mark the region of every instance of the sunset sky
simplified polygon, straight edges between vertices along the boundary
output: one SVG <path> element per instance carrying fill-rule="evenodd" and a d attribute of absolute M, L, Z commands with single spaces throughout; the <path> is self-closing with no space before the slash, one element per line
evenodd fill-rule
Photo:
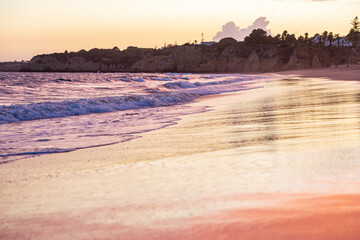
<path fill-rule="evenodd" d="M 102 48 L 110 48 L 117 46 L 121 49 L 131 46 L 148 47 L 163 46 L 165 42 L 182 44 L 189 41 L 200 40 L 202 31 L 206 40 L 210 40 L 221 30 L 223 25 L 231 21 L 241 28 L 245 28 L 252 24 L 258 17 L 265 17 L 270 22 L 267 27 L 274 34 L 280 33 L 285 29 L 290 33 L 294 33 L 298 36 L 308 31 L 310 35 L 327 30 L 335 33 L 346 34 L 350 28 L 350 22 L 356 15 L 360 15 L 360 0 L 246 0 L 197 1 L 191 0 L 174 1 L 156 0 L 63 0 L 59 1 L 39 0 L 0 0 L 0 61 L 27 60 L 37 54 L 68 51 L 77 51 L 81 49 Z"/>

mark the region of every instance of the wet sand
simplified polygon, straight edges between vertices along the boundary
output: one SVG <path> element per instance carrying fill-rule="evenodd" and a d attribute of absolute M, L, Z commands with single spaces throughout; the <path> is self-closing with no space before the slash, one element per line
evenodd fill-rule
<path fill-rule="evenodd" d="M 309 239 L 313 240 L 360 239 L 360 108 L 360 83 L 353 81 L 333 81 L 321 79 L 286 77 L 286 80 L 268 82 L 264 88 L 200 99 L 194 106 L 210 106 L 213 111 L 185 116 L 176 125 L 143 134 L 141 138 L 125 143 L 58 154 L 46 155 L 0 165 L 0 239 L 7 239 Z M 343 71 L 344 79 L 359 80 L 355 71 Z"/>

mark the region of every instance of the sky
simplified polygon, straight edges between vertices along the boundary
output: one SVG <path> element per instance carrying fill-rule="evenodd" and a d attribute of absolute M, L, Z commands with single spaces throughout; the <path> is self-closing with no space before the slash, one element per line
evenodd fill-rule
<path fill-rule="evenodd" d="M 72 0 L 0 0 L 0 61 L 30 60 L 33 55 L 57 52 L 87 50 L 94 48 L 112 48 L 116 46 L 123 50 L 129 46 L 148 47 L 152 48 L 175 43 L 181 44 L 195 40 L 200 41 L 202 32 L 205 40 L 210 41 L 220 33 L 229 28 L 238 31 L 239 39 L 252 25 L 257 26 L 255 21 L 263 21 L 267 31 L 275 35 L 285 30 L 298 36 L 307 32 L 311 35 L 325 31 L 337 33 L 344 35 L 348 33 L 350 28 L 350 22 L 356 15 L 360 15 L 360 0 L 216 0 L 186 0 L 176 1 L 166 0 Z"/>

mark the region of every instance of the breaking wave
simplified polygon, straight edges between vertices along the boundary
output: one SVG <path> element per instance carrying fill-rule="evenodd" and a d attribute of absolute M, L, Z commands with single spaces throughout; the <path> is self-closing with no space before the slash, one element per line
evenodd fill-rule
<path fill-rule="evenodd" d="M 130 95 L 114 97 L 107 97 L 92 99 L 84 99 L 70 100 L 58 102 L 50 102 L 34 103 L 23 105 L 19 104 L 17 105 L 3 106 L 5 105 L 0 106 L 0 124 L 22 121 L 25 121 L 41 119 L 65 117 L 69 116 L 82 115 L 94 113 L 101 113 L 150 107 L 170 106 L 187 102 L 193 100 L 200 95 L 196 93 L 178 92 L 162 92 L 164 93 L 159 93 L 147 95 Z"/>
<path fill-rule="evenodd" d="M 242 81 L 242 79 L 237 79 L 233 80 L 228 80 L 209 82 L 200 83 L 202 82 L 194 82 L 182 81 L 172 82 L 164 84 L 165 87 L 169 89 L 178 89 L 195 88 L 205 86 L 217 85 L 224 84 L 229 84 Z"/>

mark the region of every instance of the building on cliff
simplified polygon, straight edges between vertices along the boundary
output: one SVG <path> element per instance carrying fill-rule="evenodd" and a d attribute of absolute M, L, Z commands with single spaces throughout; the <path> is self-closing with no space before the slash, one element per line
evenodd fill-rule
<path fill-rule="evenodd" d="M 214 41 L 202 41 L 200 45 L 208 46 L 212 46 L 210 45 L 217 43 Z"/>
<path fill-rule="evenodd" d="M 332 41 L 332 45 L 338 47 L 350 47 L 352 46 L 352 42 L 348 40 L 348 39 L 344 37 L 339 37 L 341 38 L 335 39 Z M 327 37 L 324 41 L 323 36 L 318 35 L 314 37 L 312 41 L 315 44 L 323 44 L 325 47 L 330 46 L 330 41 Z"/>

